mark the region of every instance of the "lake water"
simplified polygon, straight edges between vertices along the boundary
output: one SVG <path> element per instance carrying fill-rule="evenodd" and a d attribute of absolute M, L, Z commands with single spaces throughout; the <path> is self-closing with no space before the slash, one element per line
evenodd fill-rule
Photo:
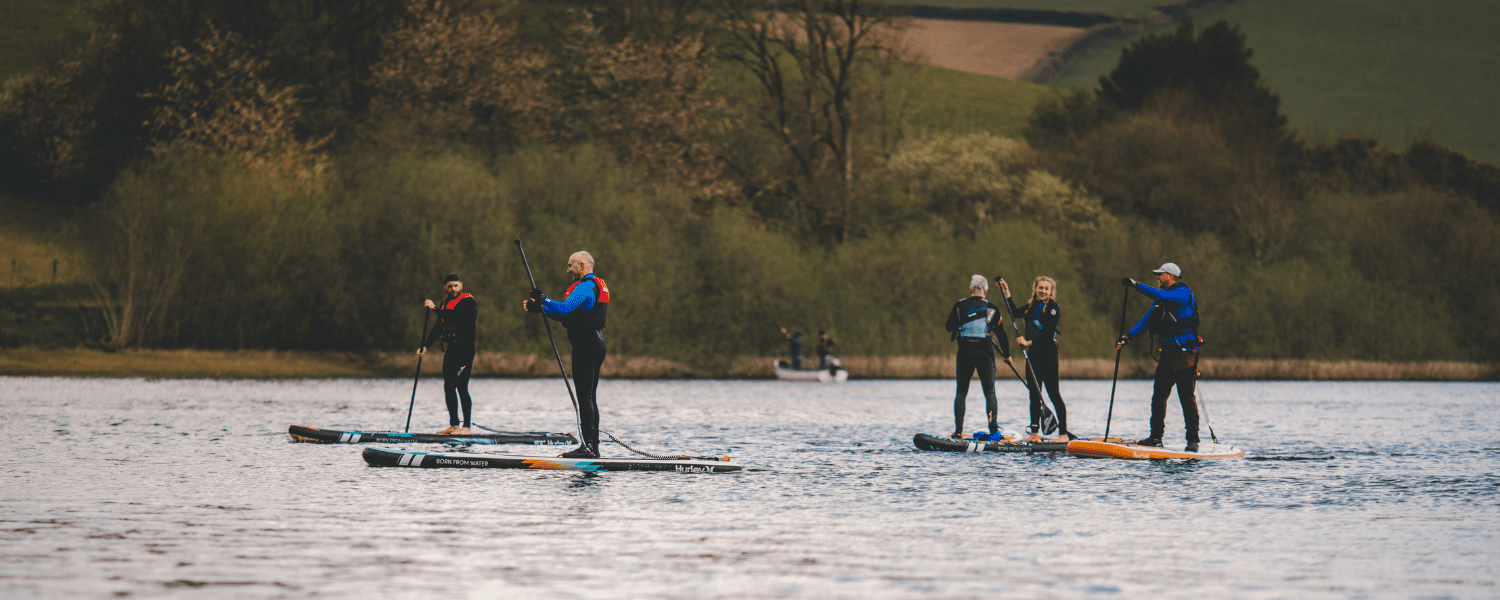
<path fill-rule="evenodd" d="M 1202 382 L 1218 437 L 1246 450 L 1243 460 L 1142 462 L 1079 459 L 1063 455 L 965 455 L 915 451 L 912 435 L 950 432 L 952 381 L 853 381 L 838 385 L 767 381 L 604 381 L 601 385 L 603 427 L 641 450 L 730 456 L 750 469 L 721 475 L 369 468 L 360 460 L 361 445 L 290 444 L 287 425 L 400 431 L 407 411 L 410 380 L 260 381 L 0 378 L 5 465 L 0 468 L 0 597 L 393 597 L 704 598 L 761 597 L 880 598 L 1495 598 L 1500 589 L 1500 383 Z M 561 383 L 555 380 L 475 380 L 475 422 L 497 429 L 570 431 L 575 420 Z M 1064 381 L 1071 425 L 1078 434 L 1103 433 L 1110 381 Z M 1147 433 L 1149 381 L 1125 381 L 1119 387 L 1111 434 L 1134 437 Z M 413 430 L 435 431 L 447 425 L 439 381 L 422 381 Z M 1018 382 L 1000 383 L 1002 422 L 1013 430 L 1026 414 Z M 1167 442 L 1181 442 L 1181 414 L 1172 400 Z M 560 449 L 489 445 L 476 451 L 529 453 Z M 971 432 L 983 417 L 976 385 L 969 407 Z M 606 455 L 626 455 L 618 445 L 605 444 Z"/>

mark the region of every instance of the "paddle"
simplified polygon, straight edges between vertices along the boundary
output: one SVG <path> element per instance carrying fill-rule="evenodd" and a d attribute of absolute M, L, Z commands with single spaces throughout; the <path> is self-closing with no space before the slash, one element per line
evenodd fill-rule
<path fill-rule="evenodd" d="M 1042 398 L 1042 388 L 1038 380 L 1034 389 L 1030 380 L 1022 378 L 1023 382 L 1027 387 L 1029 394 L 1033 393 L 1037 396 L 1042 408 L 1041 424 L 1044 435 L 1051 435 L 1057 432 L 1059 426 L 1055 415 Z M 1030 364 L 1029 355 L 1025 346 L 1021 346 L 1022 352 L 1028 364 L 1028 371 L 1034 379 L 1036 375 L 1034 371 L 1029 368 Z M 1015 332 L 1020 337 L 1019 326 L 1012 315 L 1011 321 Z M 1003 275 L 998 275 L 994 280 L 998 283 L 1003 279 Z M 1010 368 L 1015 371 L 1013 364 Z"/>
<path fill-rule="evenodd" d="M 414 406 L 415 395 L 418 382 L 420 378 L 420 371 L 423 355 L 419 353 L 419 357 L 414 378 L 413 388 L 406 426 L 404 432 L 409 433 L 410 423 Z M 427 325 L 430 314 L 430 310 L 424 310 L 424 322 L 422 328 L 422 336 L 419 342 L 419 349 L 426 340 L 427 334 Z"/>
<path fill-rule="evenodd" d="M 544 314 L 542 319 L 552 346 L 554 350 L 554 354 L 571 401 L 575 409 L 575 416 L 579 430 L 579 439 L 583 440 L 583 432 L 581 422 L 581 413 L 567 374 L 560 357 L 560 353 L 550 328 L 550 324 Z M 517 237 L 514 242 L 519 251 L 527 272 L 534 293 L 538 290 L 535 280 L 522 246 L 522 241 Z"/>
<path fill-rule="evenodd" d="M 1194 397 L 1195 401 L 1198 405 L 1204 424 L 1210 429 L 1211 438 L 1214 443 L 1218 443 L 1209 415 L 1206 409 L 1206 404 L 1201 393 L 1201 387 L 1195 385 L 1195 390 Z"/>
<path fill-rule="evenodd" d="M 1109 432 L 1112 415 L 1113 402 L 1115 395 L 1121 353 L 1123 346 L 1117 346 L 1117 351 L 1111 390 L 1110 396 L 1109 409 L 1107 415 L 1106 428 L 1104 436 L 1104 441 L 1109 442 Z M 1122 300 L 1122 310 L 1117 333 L 1117 341 L 1123 334 L 1130 289 L 1128 287 Z"/>

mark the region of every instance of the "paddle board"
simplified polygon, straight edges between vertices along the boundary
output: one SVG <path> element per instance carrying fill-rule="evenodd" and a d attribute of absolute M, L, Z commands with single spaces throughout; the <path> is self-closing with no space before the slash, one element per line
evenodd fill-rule
<path fill-rule="evenodd" d="M 1030 443 L 1017 441 L 1013 438 L 1005 438 L 1000 441 L 979 441 L 966 438 L 937 437 L 926 434 L 916 434 L 913 441 L 918 449 L 967 453 L 993 452 L 1014 453 L 1056 452 L 1068 449 L 1068 442 L 1042 442 Z"/>
<path fill-rule="evenodd" d="M 1084 458 L 1159 459 L 1197 459 L 1220 458 L 1241 458 L 1245 455 L 1242 450 L 1224 444 L 1208 443 L 1201 443 L 1198 452 L 1185 452 L 1184 446 L 1164 447 L 1152 447 L 1123 443 L 1092 440 L 1076 440 L 1068 443 L 1066 449 L 1069 454 Z"/>
<path fill-rule="evenodd" d="M 288 432 L 294 442 L 325 443 L 458 443 L 481 444 L 577 445 L 577 439 L 570 433 L 531 432 L 509 432 L 463 435 L 452 435 L 416 433 L 343 431 L 321 429 L 297 425 L 291 425 Z"/>
<path fill-rule="evenodd" d="M 660 471 L 682 473 L 724 473 L 742 470 L 742 466 L 729 461 L 728 456 L 718 460 L 688 457 L 671 459 L 629 458 L 605 458 L 573 459 L 550 456 L 522 456 L 498 454 L 417 452 L 391 448 L 369 447 L 363 450 L 362 457 L 368 465 L 378 467 L 438 468 L 480 468 L 596 471 Z"/>

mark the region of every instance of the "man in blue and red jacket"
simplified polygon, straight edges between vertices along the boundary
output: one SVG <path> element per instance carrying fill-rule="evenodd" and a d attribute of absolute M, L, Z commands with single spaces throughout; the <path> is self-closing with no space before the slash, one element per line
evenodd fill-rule
<path fill-rule="evenodd" d="M 1186 431 L 1186 451 L 1197 452 L 1199 443 L 1199 415 L 1194 395 L 1199 350 L 1203 341 L 1199 333 L 1199 312 L 1194 293 L 1180 281 L 1182 270 L 1175 263 L 1166 263 L 1152 272 L 1157 275 L 1158 285 L 1156 289 L 1127 277 L 1121 283 L 1154 300 L 1149 311 L 1130 331 L 1118 340 L 1117 349 L 1148 330 L 1151 335 L 1160 337 L 1161 356 L 1155 373 L 1150 435 L 1135 443 L 1146 446 L 1161 446 L 1164 432 L 1166 400 L 1175 385 L 1184 416 Z"/>
<path fill-rule="evenodd" d="M 523 301 L 523 309 L 529 312 L 539 312 L 559 322 L 567 329 L 572 348 L 572 373 L 576 387 L 582 442 L 579 448 L 561 455 L 567 458 L 597 458 L 599 454 L 599 414 L 597 404 L 597 391 L 602 363 L 606 354 L 606 346 L 600 330 L 604 328 L 610 300 L 610 291 L 605 281 L 593 274 L 595 260 L 589 252 L 579 251 L 571 255 L 568 261 L 568 273 L 576 280 L 565 293 L 563 301 L 559 302 L 546 297 L 538 290 L 533 290 L 531 297 Z"/>

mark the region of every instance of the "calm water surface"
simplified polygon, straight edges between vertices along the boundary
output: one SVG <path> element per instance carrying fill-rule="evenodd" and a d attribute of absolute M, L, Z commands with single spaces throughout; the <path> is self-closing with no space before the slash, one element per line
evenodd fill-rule
<path fill-rule="evenodd" d="M 381 597 L 718 598 L 738 597 L 1313 598 L 1494 598 L 1500 592 L 1500 383 L 1203 382 L 1219 438 L 1246 449 L 1245 460 L 1137 462 L 1015 455 L 960 455 L 914 451 L 911 435 L 951 429 L 951 381 L 855 381 L 840 385 L 763 381 L 606 381 L 601 384 L 603 427 L 643 450 L 732 456 L 753 469 L 728 475 L 389 469 L 366 468 L 357 445 L 289 444 L 287 425 L 400 430 L 411 383 L 397 380 L 258 381 L 0 378 L 1 432 L 7 459 L 0 468 L 0 597 Z M 575 419 L 557 380 L 474 381 L 475 422 L 495 428 L 568 431 Z M 1102 434 L 1110 382 L 1068 381 L 1063 383 L 1075 432 Z M 1121 383 L 1112 432 L 1134 438 L 1147 432 L 1149 381 Z M 439 382 L 423 380 L 413 429 L 446 427 Z M 1025 417 L 1019 383 L 1001 387 L 1002 420 L 1013 428 Z M 1167 441 L 1181 441 L 1181 415 L 1173 406 Z M 525 452 L 533 448 L 489 446 L 479 452 Z M 983 415 L 976 391 L 969 416 Z"/>

